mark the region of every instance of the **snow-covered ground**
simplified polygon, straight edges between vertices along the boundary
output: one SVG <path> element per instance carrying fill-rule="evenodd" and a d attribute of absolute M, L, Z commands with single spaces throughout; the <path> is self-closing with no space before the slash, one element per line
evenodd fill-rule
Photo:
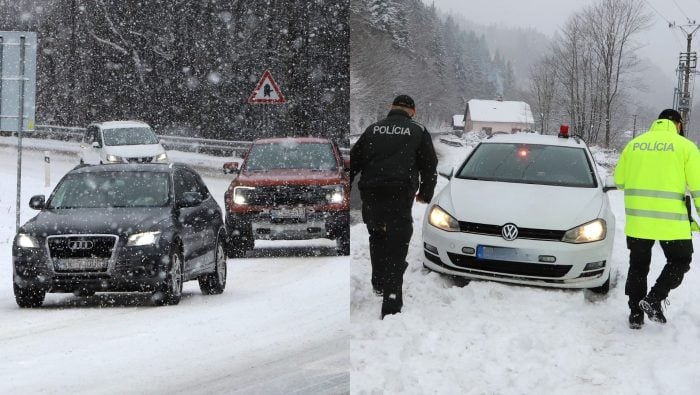
<path fill-rule="evenodd" d="M 692 266 L 682 285 L 670 294 L 670 305 L 666 314 L 669 321 L 665 326 L 649 322 L 639 331 L 630 330 L 627 325 L 628 307 L 624 291 L 628 254 L 625 243 L 623 195 L 621 191 L 610 191 L 610 197 L 617 223 L 612 259 L 613 283 L 609 294 L 602 298 L 586 298 L 587 292 L 558 290 L 508 285 L 495 282 L 473 281 L 461 289 L 439 274 L 427 272 L 422 266 L 421 228 L 426 204 L 416 204 L 413 209 L 414 231 L 407 259 L 409 267 L 404 276 L 404 308 L 401 314 L 379 320 L 381 298 L 374 295 L 371 288 L 367 230 L 363 224 L 352 225 L 351 312 L 351 392 L 359 394 L 541 394 L 697 394 L 700 390 L 700 310 L 696 304 L 700 299 L 700 272 Z M 459 164 L 476 141 L 467 139 L 467 147 L 451 147 L 435 141 L 442 163 Z M 611 172 L 617 159 L 613 152 L 593 150 L 601 172 Z M 654 249 L 650 285 L 659 273 L 665 259 L 658 245 Z M 448 181 L 441 177 L 436 190 L 443 188 Z"/>
<path fill-rule="evenodd" d="M 222 295 L 203 296 L 195 282 L 185 283 L 184 298 L 178 306 L 154 307 L 145 294 L 99 294 L 85 299 L 65 294 L 49 294 L 43 307 L 38 309 L 19 309 L 15 304 L 12 289 L 11 245 L 15 232 L 16 147 L 0 146 L 0 187 L 6 190 L 0 199 L 0 394 L 59 393 L 339 393 L 346 392 L 349 385 L 349 258 L 335 256 L 335 242 L 327 240 L 304 242 L 256 242 L 256 250 L 245 259 L 228 259 L 228 286 Z M 78 163 L 74 154 L 51 153 L 52 187 L 45 189 L 42 150 L 49 147 L 26 140 L 29 147 L 24 152 L 22 204 L 22 223 L 35 214 L 26 204 L 33 194 L 48 194 L 60 177 Z M 176 160 L 219 168 L 220 158 L 170 151 L 170 156 Z M 211 175 L 203 177 L 220 205 L 231 176 Z M 52 142 L 59 151 L 66 151 L 61 142 Z"/>

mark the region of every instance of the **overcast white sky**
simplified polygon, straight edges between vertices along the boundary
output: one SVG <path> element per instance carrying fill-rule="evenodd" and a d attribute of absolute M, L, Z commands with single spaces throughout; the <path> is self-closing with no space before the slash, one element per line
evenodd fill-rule
<path fill-rule="evenodd" d="M 500 24 L 514 26 L 532 27 L 550 36 L 564 24 L 570 14 L 595 1 L 596 0 L 490 0 L 486 1 L 466 0 L 434 0 L 436 7 L 445 11 L 464 15 L 468 19 L 485 24 Z M 651 27 L 639 37 L 641 43 L 645 44 L 640 56 L 652 58 L 674 82 L 676 77 L 675 71 L 680 50 L 685 51 L 686 45 L 685 35 L 677 28 L 669 29 L 668 21 L 684 24 L 688 24 L 688 18 L 700 21 L 700 0 L 639 0 L 644 3 L 653 18 Z M 697 51 L 700 46 L 700 29 L 693 41 L 693 50 Z M 429 5 L 432 0 L 423 0 Z"/>

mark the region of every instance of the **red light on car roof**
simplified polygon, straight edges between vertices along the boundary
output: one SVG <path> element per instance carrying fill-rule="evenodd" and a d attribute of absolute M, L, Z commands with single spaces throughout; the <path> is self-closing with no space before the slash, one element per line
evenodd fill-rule
<path fill-rule="evenodd" d="M 565 124 L 561 124 L 563 125 L 560 125 L 560 129 L 558 137 L 563 138 L 568 138 L 569 136 L 569 126 Z"/>

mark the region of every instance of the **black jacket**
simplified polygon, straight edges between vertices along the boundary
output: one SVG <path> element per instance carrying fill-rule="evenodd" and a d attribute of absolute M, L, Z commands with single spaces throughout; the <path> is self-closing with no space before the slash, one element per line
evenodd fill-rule
<path fill-rule="evenodd" d="M 432 198 L 437 178 L 436 170 L 437 162 L 437 157 L 429 134 L 425 127 L 413 121 L 405 111 L 395 109 L 390 111 L 386 118 L 369 126 L 351 149 L 351 180 L 356 175 L 361 173 L 359 187 L 361 191 L 376 188 L 397 188 L 410 190 L 414 195 L 417 190 L 418 195 L 427 202 Z"/>

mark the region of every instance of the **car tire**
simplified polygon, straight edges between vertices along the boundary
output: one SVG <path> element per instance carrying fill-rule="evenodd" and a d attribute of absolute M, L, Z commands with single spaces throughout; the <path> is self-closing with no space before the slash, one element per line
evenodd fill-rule
<path fill-rule="evenodd" d="M 451 274 L 450 279 L 455 287 L 463 288 L 464 287 L 468 286 L 471 281 L 471 279 L 461 276 L 452 275 Z"/>
<path fill-rule="evenodd" d="M 245 257 L 247 251 L 254 249 L 254 241 L 251 237 L 231 236 L 226 244 L 226 253 L 227 257 L 232 258 L 241 258 Z"/>
<path fill-rule="evenodd" d="M 214 295 L 223 293 L 226 285 L 227 273 L 227 263 L 222 240 L 217 243 L 216 249 L 215 266 L 214 272 L 203 275 L 198 277 L 198 280 L 201 292 L 206 295 Z"/>
<path fill-rule="evenodd" d="M 168 273 L 166 275 L 166 280 L 162 293 L 162 297 L 155 300 L 158 305 L 177 305 L 181 300 L 183 285 L 183 267 L 184 263 L 181 251 L 179 246 L 174 246 L 171 251 L 170 258 L 170 265 Z"/>
<path fill-rule="evenodd" d="M 349 230 L 343 230 L 341 234 L 336 238 L 336 248 L 338 255 L 345 256 L 350 256 L 350 237 Z"/>
<path fill-rule="evenodd" d="M 588 289 L 592 292 L 596 294 L 605 295 L 609 292 L 610 288 L 610 274 L 607 279 L 601 286 Z"/>
<path fill-rule="evenodd" d="M 18 284 L 13 284 L 13 288 L 16 302 L 20 308 L 34 308 L 39 307 L 42 305 L 46 295 L 46 290 L 38 288 L 23 288 L 17 285 Z"/>

